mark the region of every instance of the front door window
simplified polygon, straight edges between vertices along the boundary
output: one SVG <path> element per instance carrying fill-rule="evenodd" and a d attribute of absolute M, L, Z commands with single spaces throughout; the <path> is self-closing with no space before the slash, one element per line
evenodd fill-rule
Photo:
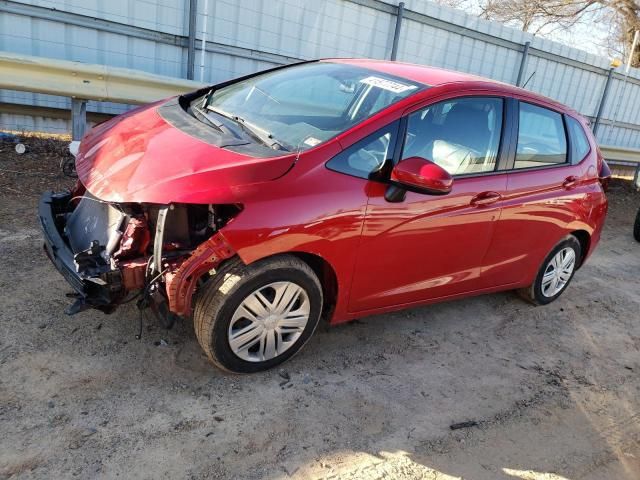
<path fill-rule="evenodd" d="M 503 99 L 488 97 L 466 97 L 449 100 L 431 105 L 410 115 L 408 122 L 403 158 L 418 156 L 436 163 L 453 175 L 461 175 L 493 171 L 496 167 L 502 127 Z"/>

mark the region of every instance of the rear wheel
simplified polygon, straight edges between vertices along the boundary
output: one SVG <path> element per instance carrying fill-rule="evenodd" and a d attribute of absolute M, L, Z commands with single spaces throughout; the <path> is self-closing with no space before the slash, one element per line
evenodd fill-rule
<path fill-rule="evenodd" d="M 558 298 L 568 286 L 572 279 L 581 258 L 581 246 L 578 240 L 572 234 L 555 246 L 543 262 L 532 285 L 518 292 L 527 300 L 535 304 L 540 305 L 548 304 Z"/>
<path fill-rule="evenodd" d="M 634 234 L 634 238 L 639 242 L 640 242 L 640 209 L 639 209 L 635 220 L 633 234 Z"/>
<path fill-rule="evenodd" d="M 194 312 L 194 326 L 198 340 L 207 355 L 216 366 L 235 373 L 249 373 L 269 369 L 289 359 L 302 348 L 317 326 L 322 309 L 322 290 L 319 280 L 311 268 L 303 261 L 292 255 L 282 255 L 247 265 L 236 259 L 226 264 L 210 279 L 197 299 Z"/>

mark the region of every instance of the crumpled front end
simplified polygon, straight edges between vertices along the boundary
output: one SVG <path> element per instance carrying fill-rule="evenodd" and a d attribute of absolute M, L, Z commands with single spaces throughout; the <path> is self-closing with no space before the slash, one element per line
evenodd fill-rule
<path fill-rule="evenodd" d="M 71 193 L 58 193 L 48 192 L 41 197 L 39 207 L 39 216 L 45 241 L 44 246 L 47 254 L 53 263 L 74 290 L 77 301 L 65 311 L 70 315 L 89 307 L 93 307 L 109 313 L 122 297 L 121 275 L 119 271 L 108 267 L 100 251 L 100 246 L 97 242 L 82 252 L 75 253 L 69 242 L 65 231 L 69 214 L 68 208 L 72 198 Z"/>
<path fill-rule="evenodd" d="M 223 146 L 216 130 L 203 124 L 188 114 L 177 99 L 138 108 L 97 126 L 84 137 L 77 152 L 76 167 L 80 181 L 72 193 L 47 193 L 41 198 L 39 211 L 48 255 L 75 290 L 76 301 L 69 314 L 91 307 L 110 312 L 118 305 L 136 298 L 139 306 L 151 306 L 176 315 L 190 316 L 191 300 L 199 280 L 226 258 L 234 254 L 219 230 L 240 212 L 243 193 L 284 175 L 291 169 L 297 157 L 293 154 L 259 157 L 233 151 Z M 190 127 L 207 130 L 213 140 L 208 142 L 189 134 Z"/>
<path fill-rule="evenodd" d="M 66 310 L 70 315 L 90 307 L 110 313 L 119 305 L 136 299 L 140 308 L 151 306 L 159 316 L 166 318 L 174 315 L 189 316 L 191 312 L 191 298 L 199 282 L 224 260 L 235 255 L 218 230 L 240 210 L 236 205 L 188 205 L 180 204 L 164 205 L 137 203 L 116 203 L 103 201 L 90 194 L 79 184 L 73 192 L 57 193 L 45 193 L 40 199 L 39 214 L 45 241 L 45 249 L 50 259 L 74 290 L 75 303 Z"/>

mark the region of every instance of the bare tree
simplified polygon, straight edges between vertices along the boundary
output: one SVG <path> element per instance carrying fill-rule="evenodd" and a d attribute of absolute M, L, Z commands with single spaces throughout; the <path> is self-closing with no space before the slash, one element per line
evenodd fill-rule
<path fill-rule="evenodd" d="M 599 22 L 609 26 L 609 37 L 605 47 L 610 54 L 621 54 L 626 57 L 631 48 L 634 32 L 640 28 L 640 0 L 435 0 L 439 3 L 471 12 L 478 12 L 479 16 L 486 19 L 498 21 L 536 35 L 545 36 L 561 30 L 568 31 L 580 23 Z M 633 54 L 632 66 L 640 67 L 640 49 Z"/>
<path fill-rule="evenodd" d="M 640 1 L 636 0 L 609 0 L 609 6 L 614 13 L 615 22 L 614 37 L 622 46 L 625 57 L 629 54 L 632 44 L 635 32 L 640 29 Z M 640 49 L 637 49 L 634 53 L 631 63 L 633 67 L 640 67 Z"/>
<path fill-rule="evenodd" d="M 576 0 L 486 0 L 481 6 L 482 12 L 481 16 L 488 19 L 497 20 L 519 26 L 522 30 L 536 34 L 542 33 L 550 26 L 559 29 L 568 29 L 580 21 L 585 12 L 592 11 L 603 7 L 599 3 L 593 0 L 580 1 Z"/>

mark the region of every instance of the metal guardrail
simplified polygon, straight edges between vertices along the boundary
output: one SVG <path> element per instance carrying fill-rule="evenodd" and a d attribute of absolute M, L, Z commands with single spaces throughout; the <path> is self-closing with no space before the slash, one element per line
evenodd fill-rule
<path fill-rule="evenodd" d="M 145 73 L 137 70 L 23 55 L 0 51 L 0 88 L 49 94 L 92 100 L 132 104 L 142 104 L 200 88 L 202 84 L 193 81 Z"/>
<path fill-rule="evenodd" d="M 600 145 L 599 147 L 602 154 L 609 165 L 629 167 L 634 169 L 633 183 L 638 188 L 640 188 L 640 150 L 606 145 Z"/>
<path fill-rule="evenodd" d="M 131 104 L 142 104 L 201 88 L 203 84 L 193 81 L 145 73 L 137 70 L 23 55 L 0 51 L 0 89 L 6 89 L 72 97 L 73 139 L 80 139 L 86 127 L 86 100 L 92 100 Z"/>
<path fill-rule="evenodd" d="M 636 149 L 626 148 L 614 146 L 604 145 L 600 145 L 599 147 L 602 154 L 607 161 L 608 162 L 621 161 L 626 162 L 633 165 L 640 164 L 640 149 Z"/>

